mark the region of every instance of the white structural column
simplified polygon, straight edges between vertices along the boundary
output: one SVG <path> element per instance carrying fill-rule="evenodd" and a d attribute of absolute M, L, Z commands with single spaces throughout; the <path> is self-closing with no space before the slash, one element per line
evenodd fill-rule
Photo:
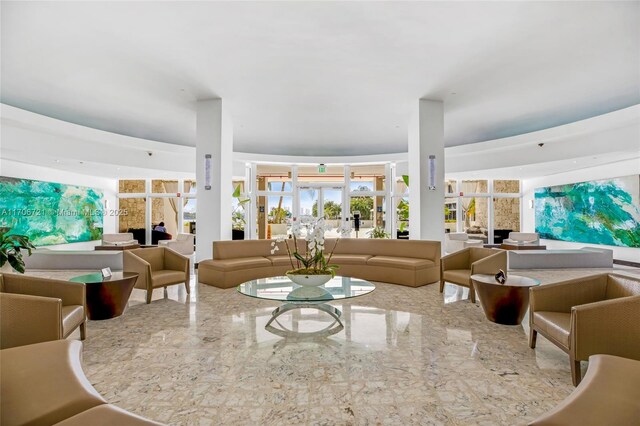
<path fill-rule="evenodd" d="M 230 240 L 232 235 L 231 208 L 232 195 L 233 131 L 230 118 L 224 110 L 222 98 L 197 101 L 197 116 L 196 173 L 197 193 L 196 216 L 196 261 L 212 258 L 212 242 L 216 240 Z M 210 182 L 206 180 L 205 164 L 207 155 L 210 155 Z M 210 189 L 206 188 L 206 184 L 210 184 Z"/>
<path fill-rule="evenodd" d="M 417 103 L 412 115 L 409 126 L 408 139 L 410 208 L 409 235 L 411 239 L 430 240 L 442 241 L 444 236 L 444 130 L 443 101 L 420 99 Z M 435 188 L 429 188 L 433 181 Z"/>

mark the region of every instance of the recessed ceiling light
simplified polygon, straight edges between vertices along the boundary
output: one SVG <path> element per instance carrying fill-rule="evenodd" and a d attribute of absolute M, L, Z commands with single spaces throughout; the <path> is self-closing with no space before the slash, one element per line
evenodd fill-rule
<path fill-rule="evenodd" d="M 54 160 L 55 163 L 59 163 L 61 161 L 57 159 Z"/>
<path fill-rule="evenodd" d="M 578 162 L 575 160 L 574 159 L 573 164 L 576 164 Z"/>
<path fill-rule="evenodd" d="M 458 93 L 454 92 L 450 92 L 451 95 L 455 95 Z"/>
<path fill-rule="evenodd" d="M 84 164 L 84 162 L 83 161 L 79 161 L 79 164 Z"/>

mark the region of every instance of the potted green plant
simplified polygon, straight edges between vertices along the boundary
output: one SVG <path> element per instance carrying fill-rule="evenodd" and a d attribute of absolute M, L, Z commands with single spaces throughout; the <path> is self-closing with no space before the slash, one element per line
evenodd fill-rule
<path fill-rule="evenodd" d="M 246 220 L 245 222 L 245 218 L 244 205 L 251 200 L 248 198 L 243 198 L 241 195 L 241 186 L 239 183 L 234 189 L 232 196 L 237 199 L 238 203 L 232 210 L 232 240 L 244 240 L 244 235 Z"/>
<path fill-rule="evenodd" d="M 0 230 L 0 270 L 3 272 L 12 272 L 11 268 L 17 272 L 24 273 L 25 271 L 25 265 L 22 250 L 27 250 L 29 256 L 34 248 L 36 247 L 30 242 L 28 237 L 23 235 L 9 234 L 11 229 L 3 226 Z"/>
<path fill-rule="evenodd" d="M 387 239 L 389 238 L 389 234 L 387 233 L 383 227 L 377 226 L 366 234 L 370 237 L 368 238 L 379 239 Z"/>

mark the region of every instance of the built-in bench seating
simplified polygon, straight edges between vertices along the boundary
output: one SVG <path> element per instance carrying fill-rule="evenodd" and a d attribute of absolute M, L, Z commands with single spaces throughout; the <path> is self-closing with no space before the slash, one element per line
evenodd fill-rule
<path fill-rule="evenodd" d="M 340 265 L 337 274 L 352 277 L 415 287 L 437 282 L 440 278 L 441 243 L 439 241 L 341 238 L 343 239 L 326 239 L 324 251 L 328 254 L 336 246 L 330 264 Z M 213 241 L 213 259 L 202 261 L 198 264 L 198 282 L 222 288 L 230 288 L 252 279 L 281 275 L 294 268 L 290 262 L 284 242 L 277 243 L 278 251 L 272 254 L 271 240 L 248 240 L 244 241 Z M 300 241 L 297 247 L 302 250 L 306 242 Z M 293 240 L 287 240 L 292 249 Z"/>
<path fill-rule="evenodd" d="M 590 247 L 584 247 L 580 249 L 537 250 L 517 250 L 508 252 L 508 257 L 509 269 L 555 269 L 578 268 L 613 268 L 613 251 L 609 249 Z"/>

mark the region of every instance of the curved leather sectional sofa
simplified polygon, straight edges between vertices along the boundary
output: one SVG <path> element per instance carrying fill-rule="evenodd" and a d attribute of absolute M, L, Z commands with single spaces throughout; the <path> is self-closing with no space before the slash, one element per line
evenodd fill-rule
<path fill-rule="evenodd" d="M 329 253 L 335 244 L 335 251 L 329 263 L 340 266 L 336 274 L 369 280 L 416 287 L 440 281 L 441 242 L 437 241 L 414 240 L 366 239 L 343 238 L 338 240 L 328 238 L 325 243 L 325 253 Z M 243 241 L 213 241 L 213 259 L 201 261 L 198 265 L 198 282 L 221 288 L 231 288 L 249 280 L 283 275 L 287 271 L 293 269 L 284 242 L 277 243 L 278 251 L 271 255 L 271 240 L 247 240 Z M 304 241 L 298 243 L 298 248 L 303 251 Z M 289 244 L 292 249 L 293 240 L 289 239 Z"/>

